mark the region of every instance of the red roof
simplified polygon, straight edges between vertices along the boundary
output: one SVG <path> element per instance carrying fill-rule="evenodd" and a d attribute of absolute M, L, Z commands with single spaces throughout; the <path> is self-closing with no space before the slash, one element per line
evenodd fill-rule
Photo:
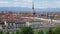
<path fill-rule="evenodd" d="M 35 21 L 33 19 L 29 18 L 20 18 L 23 17 L 31 17 L 35 16 L 29 13 L 30 14 L 23 14 L 17 15 L 19 14 L 14 15 L 12 15 L 16 13 L 10 12 L 4 12 L 6 13 L 0 13 L 1 14 L 0 17 L 0 18 L 4 19 L 2 21 L 4 22 L 6 18 L 7 23 L 8 22 L 14 22 L 19 21 L 17 22 L 24 21 Z M 59 19 L 60 21 L 60 13 L 49 13 L 54 16 L 54 15 L 58 15 L 53 18 L 55 19 Z M 49 17 L 45 16 L 38 16 L 41 18 L 45 18 L 45 19 Z M 43 14 L 45 14 L 44 11 Z"/>

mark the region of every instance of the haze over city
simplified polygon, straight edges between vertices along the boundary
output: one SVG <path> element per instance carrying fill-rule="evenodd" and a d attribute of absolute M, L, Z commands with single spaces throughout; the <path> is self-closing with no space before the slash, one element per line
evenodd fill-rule
<path fill-rule="evenodd" d="M 22 12 L 27 11 L 25 12 L 31 11 L 32 5 L 34 2 L 34 7 L 36 11 L 43 12 L 47 11 L 48 12 L 60 12 L 60 0 L 0 0 L 0 11 L 24 11 Z"/>

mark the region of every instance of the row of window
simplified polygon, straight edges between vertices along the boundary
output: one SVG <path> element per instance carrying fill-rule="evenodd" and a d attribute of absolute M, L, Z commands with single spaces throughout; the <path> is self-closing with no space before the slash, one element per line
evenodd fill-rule
<path fill-rule="evenodd" d="M 7 23 L 6 25 L 11 27 L 20 28 L 25 26 L 27 24 L 21 24 L 11 23 Z"/>

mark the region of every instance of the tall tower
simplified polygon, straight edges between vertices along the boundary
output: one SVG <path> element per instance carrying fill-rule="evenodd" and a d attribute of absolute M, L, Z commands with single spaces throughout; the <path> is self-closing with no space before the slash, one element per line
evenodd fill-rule
<path fill-rule="evenodd" d="M 32 5 L 32 14 L 35 15 L 34 6 L 34 2 Z"/>

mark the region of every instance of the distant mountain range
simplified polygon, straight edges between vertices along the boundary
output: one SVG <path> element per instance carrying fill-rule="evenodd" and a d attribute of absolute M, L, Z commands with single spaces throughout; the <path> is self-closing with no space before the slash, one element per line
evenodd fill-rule
<path fill-rule="evenodd" d="M 33 10 L 31 8 L 21 7 L 0 7 L 0 12 L 3 11 L 8 11 L 17 12 L 15 11 L 22 12 L 31 12 Z M 60 8 L 47 8 L 43 9 L 35 8 L 35 11 L 38 12 L 60 12 Z"/>

